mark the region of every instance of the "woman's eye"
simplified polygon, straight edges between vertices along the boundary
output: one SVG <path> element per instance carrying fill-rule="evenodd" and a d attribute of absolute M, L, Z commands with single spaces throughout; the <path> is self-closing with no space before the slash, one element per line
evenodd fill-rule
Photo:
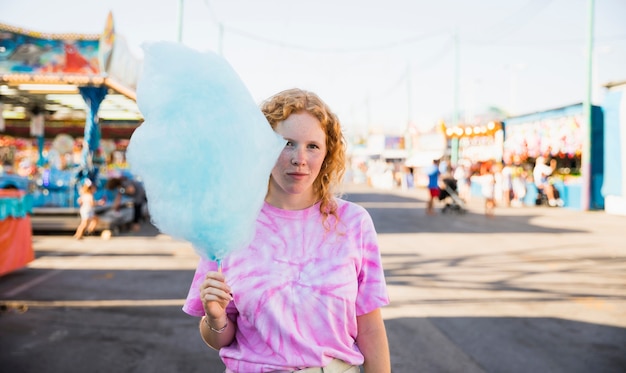
<path fill-rule="evenodd" d="M 293 146 L 293 142 L 289 141 L 287 141 L 285 146 L 287 147 L 288 146 Z"/>

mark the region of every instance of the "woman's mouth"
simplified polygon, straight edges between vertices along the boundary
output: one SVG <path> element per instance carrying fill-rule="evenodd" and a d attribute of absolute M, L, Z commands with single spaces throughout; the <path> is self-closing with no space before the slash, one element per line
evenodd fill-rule
<path fill-rule="evenodd" d="M 308 173 L 294 172 L 290 172 L 292 173 L 287 173 L 288 176 L 295 179 L 303 179 L 307 177 L 308 175 Z"/>

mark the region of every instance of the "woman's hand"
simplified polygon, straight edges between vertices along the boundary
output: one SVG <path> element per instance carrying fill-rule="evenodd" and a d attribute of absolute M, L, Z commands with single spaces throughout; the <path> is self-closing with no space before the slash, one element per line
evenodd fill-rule
<path fill-rule="evenodd" d="M 209 317 L 214 320 L 225 319 L 226 311 L 226 307 L 232 299 L 231 291 L 230 287 L 226 284 L 224 275 L 220 272 L 209 271 L 206 275 L 204 280 L 200 286 L 200 295 L 205 313 Z"/>
<path fill-rule="evenodd" d="M 200 296 L 206 316 L 201 319 L 200 324 L 200 332 L 203 339 L 211 348 L 218 350 L 223 347 L 229 345 L 234 339 L 236 328 L 234 321 L 229 320 L 226 311 L 227 304 L 232 300 L 231 289 L 225 282 L 224 275 L 220 272 L 209 271 L 205 276 L 205 280 L 200 284 Z"/>

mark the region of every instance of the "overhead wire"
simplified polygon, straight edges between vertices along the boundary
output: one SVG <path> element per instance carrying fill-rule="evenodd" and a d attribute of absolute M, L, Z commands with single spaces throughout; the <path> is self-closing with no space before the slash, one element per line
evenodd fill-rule
<path fill-rule="evenodd" d="M 333 47 L 318 47 L 294 43 L 263 36 L 225 24 L 221 21 L 211 5 L 210 0 L 202 0 L 209 10 L 210 21 L 222 28 L 223 32 L 242 37 L 257 42 L 281 48 L 288 50 L 319 54 L 342 54 L 373 53 L 397 48 L 398 49 L 429 40 L 450 33 L 445 31 L 436 31 L 369 45 Z M 583 39 L 553 40 L 520 40 L 502 39 L 503 36 L 509 35 L 526 26 L 546 8 L 553 0 L 529 0 L 523 6 L 504 17 L 500 18 L 490 26 L 486 27 L 481 33 L 482 38 L 463 38 L 463 44 L 489 47 L 508 46 L 549 47 L 556 45 L 562 46 L 566 44 L 581 44 Z M 416 66 L 422 72 L 433 67 L 444 58 L 451 49 L 454 41 L 450 37 L 438 52 L 419 63 L 412 63 L 411 67 Z M 396 80 L 381 94 L 376 96 L 386 96 L 395 90 L 405 80 L 409 78 L 406 72 L 402 72 Z M 613 35 L 601 39 L 607 41 L 618 41 L 626 39 L 626 35 Z M 364 99 L 357 102 L 368 102 L 372 99 L 371 95 Z"/>
<path fill-rule="evenodd" d="M 393 40 L 388 42 L 375 45 L 356 47 L 313 47 L 309 45 L 302 45 L 284 42 L 273 39 L 260 36 L 228 26 L 224 26 L 225 31 L 259 42 L 289 49 L 318 53 L 330 53 L 334 54 L 366 52 L 373 52 L 405 46 L 445 34 L 441 31 L 420 35 L 416 35 L 408 38 L 397 40 Z"/>
<path fill-rule="evenodd" d="M 450 52 L 453 46 L 454 40 L 451 36 L 445 44 L 444 43 L 438 52 L 424 60 L 420 62 L 416 63 L 410 63 L 412 70 L 415 70 L 416 68 L 422 72 L 429 69 L 442 59 L 446 54 Z M 389 85 L 387 89 L 376 95 L 376 97 L 387 97 L 396 89 L 407 79 L 411 78 L 405 70 L 399 76 L 394 82 L 395 83 Z M 371 99 L 371 96 L 368 97 Z"/>
<path fill-rule="evenodd" d="M 353 47 L 344 46 L 342 47 L 314 47 L 310 45 L 297 44 L 262 36 L 227 25 L 220 21 L 213 10 L 209 0 L 203 0 L 209 11 L 209 16 L 212 22 L 222 27 L 225 32 L 244 37 L 253 41 L 288 49 L 297 50 L 315 53 L 330 53 L 334 54 L 368 52 L 372 52 L 401 47 L 416 43 L 443 35 L 448 31 L 441 30 L 400 39 L 387 41 L 383 43 Z"/>
<path fill-rule="evenodd" d="M 518 46 L 535 47 L 552 47 L 555 45 L 581 45 L 586 41 L 582 38 L 571 39 L 562 39 L 540 40 L 503 40 L 499 41 L 491 40 L 487 41 L 471 40 L 472 39 L 466 41 L 467 44 L 491 46 L 505 46 L 514 47 Z M 618 35 L 614 35 L 598 37 L 594 37 L 597 42 L 619 41 L 626 40 L 626 34 L 620 34 Z"/>
<path fill-rule="evenodd" d="M 552 0 L 530 0 L 518 10 L 512 12 L 507 16 L 502 18 L 497 22 L 484 29 L 483 34 L 502 37 L 520 29 L 526 25 L 552 2 Z"/>
<path fill-rule="evenodd" d="M 381 43 L 356 47 L 314 47 L 310 45 L 297 44 L 262 36 L 227 25 L 220 21 L 209 0 L 203 0 L 209 11 L 209 16 L 212 22 L 220 26 L 224 33 L 229 33 L 233 35 L 237 35 L 253 41 L 289 50 L 312 53 L 347 54 L 379 52 L 385 50 L 404 47 L 444 35 L 449 34 L 449 31 L 441 30 L 394 40 L 392 40 Z M 421 71 L 428 69 L 435 65 L 452 47 L 452 38 L 450 38 L 436 54 L 428 58 L 419 64 Z M 388 95 L 398 88 L 408 77 L 406 72 L 403 72 L 386 90 L 379 94 L 375 97 L 384 97 Z M 358 101 L 362 103 L 369 101 L 371 97 Z"/>

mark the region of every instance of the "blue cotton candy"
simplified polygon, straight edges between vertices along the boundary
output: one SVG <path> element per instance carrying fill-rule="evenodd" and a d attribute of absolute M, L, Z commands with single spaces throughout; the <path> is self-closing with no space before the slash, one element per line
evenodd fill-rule
<path fill-rule="evenodd" d="M 164 233 L 190 242 L 201 256 L 213 260 L 220 260 L 231 251 L 246 246 L 253 238 L 255 221 L 262 207 L 271 171 L 285 143 L 284 139 L 273 131 L 242 81 L 226 60 L 211 52 L 200 52 L 176 43 L 159 42 L 144 45 L 144 64 L 137 91 L 137 103 L 146 121 L 132 134 L 127 153 L 127 158 L 132 172 L 142 179 L 146 190 L 150 214 L 154 224 Z"/>

